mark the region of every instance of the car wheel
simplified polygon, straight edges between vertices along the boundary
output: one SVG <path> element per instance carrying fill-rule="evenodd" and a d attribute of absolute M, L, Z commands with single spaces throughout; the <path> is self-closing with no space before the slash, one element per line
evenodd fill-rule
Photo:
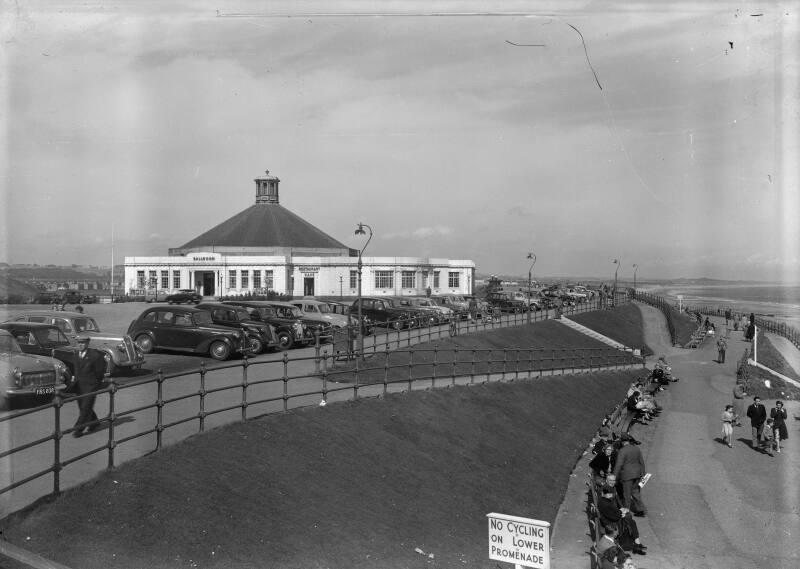
<path fill-rule="evenodd" d="M 142 334 L 136 337 L 135 342 L 141 351 L 146 354 L 152 353 L 154 346 L 153 341 L 151 337 L 145 334 Z"/>
<path fill-rule="evenodd" d="M 294 341 L 291 334 L 285 330 L 279 330 L 276 334 L 278 341 L 278 349 L 283 351 L 291 349 L 293 347 Z"/>
<path fill-rule="evenodd" d="M 231 351 L 229 346 L 224 342 L 220 341 L 216 341 L 211 344 L 209 351 L 210 356 L 215 359 L 221 361 L 228 359 Z"/>
<path fill-rule="evenodd" d="M 403 327 L 403 322 L 400 320 L 395 320 L 391 323 L 391 327 L 395 330 L 401 330 Z"/>
<path fill-rule="evenodd" d="M 249 348 L 252 354 L 261 354 L 264 350 L 264 344 L 260 338 L 251 335 L 248 339 Z"/>

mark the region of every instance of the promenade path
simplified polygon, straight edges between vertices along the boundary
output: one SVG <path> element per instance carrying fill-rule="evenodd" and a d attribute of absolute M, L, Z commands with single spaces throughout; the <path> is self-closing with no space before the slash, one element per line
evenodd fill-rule
<path fill-rule="evenodd" d="M 732 450 L 720 442 L 720 415 L 725 405 L 731 402 L 737 362 L 748 345 L 740 332 L 730 332 L 726 362 L 718 365 L 715 343 L 707 340 L 699 349 L 671 348 L 663 316 L 656 308 L 642 306 L 646 330 L 646 342 L 659 354 L 665 354 L 675 374 L 682 379 L 658 396 L 665 411 L 648 426 L 636 425 L 632 432 L 641 441 L 648 471 L 654 475 L 642 493 L 649 512 L 646 518 L 637 518 L 642 540 L 649 547 L 647 556 L 634 556 L 638 568 L 703 569 L 797 569 L 800 565 L 800 405 L 797 401 L 787 401 L 789 438 L 782 453 L 772 456 L 750 447 L 750 423 L 734 430 L 734 445 Z M 590 452 L 577 463 L 567 494 L 558 514 L 552 538 L 553 567 L 557 569 L 588 568 L 590 541 L 586 512 L 586 474 L 590 457 Z M 724 320 L 712 318 L 719 330 L 724 330 Z M 769 410 L 775 401 L 763 401 Z"/>

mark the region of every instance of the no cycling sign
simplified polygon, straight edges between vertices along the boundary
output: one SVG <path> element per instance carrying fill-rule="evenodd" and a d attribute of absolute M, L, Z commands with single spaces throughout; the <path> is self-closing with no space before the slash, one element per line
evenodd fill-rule
<path fill-rule="evenodd" d="M 492 513 L 487 514 L 489 533 L 489 559 L 516 564 L 517 567 L 529 567 L 539 569 L 550 569 L 550 548 L 549 543 L 550 523 L 543 521 L 500 514 Z"/>

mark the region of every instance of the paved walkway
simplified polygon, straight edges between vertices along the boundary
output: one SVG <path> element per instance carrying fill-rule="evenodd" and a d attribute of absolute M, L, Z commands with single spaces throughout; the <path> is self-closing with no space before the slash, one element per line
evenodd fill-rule
<path fill-rule="evenodd" d="M 800 470 L 800 403 L 789 400 L 789 438 L 783 453 L 772 456 L 751 448 L 749 427 L 734 430 L 734 449 L 720 443 L 720 416 L 725 404 L 730 403 L 736 364 L 747 346 L 740 332 L 730 332 L 726 364 L 716 364 L 717 351 L 714 343 L 707 340 L 699 349 L 689 350 L 671 347 L 662 315 L 654 308 L 643 306 L 647 343 L 658 353 L 666 354 L 674 373 L 682 379 L 658 396 L 665 411 L 649 426 L 635 425 L 634 435 L 641 440 L 648 471 L 654 475 L 642 494 L 650 512 L 646 518 L 637 518 L 642 540 L 649 547 L 647 556 L 634 556 L 638 568 L 703 569 L 795 569 L 800 566 L 800 486 L 797 475 Z M 587 454 L 577 465 L 555 523 L 552 544 L 554 569 L 588 568 L 590 541 L 586 514 L 586 474 L 591 454 Z M 724 320 L 716 319 L 717 329 L 724 330 Z M 775 401 L 764 401 L 769 410 Z"/>

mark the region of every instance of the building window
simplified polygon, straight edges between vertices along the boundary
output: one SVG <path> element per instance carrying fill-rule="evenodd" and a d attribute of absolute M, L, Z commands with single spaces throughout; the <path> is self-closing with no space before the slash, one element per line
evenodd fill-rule
<path fill-rule="evenodd" d="M 173 289 L 180 289 L 181 285 L 180 270 L 173 270 Z"/>
<path fill-rule="evenodd" d="M 358 271 L 356 270 L 350 270 L 349 285 L 351 289 L 356 289 L 358 285 Z"/>
<path fill-rule="evenodd" d="M 274 275 L 274 271 L 272 270 L 266 270 L 265 272 L 265 276 L 264 287 L 268 289 L 269 290 L 274 290 L 273 279 Z"/>
<path fill-rule="evenodd" d="M 393 278 L 394 274 L 393 271 L 377 270 L 379 271 L 375 271 L 375 288 L 382 289 L 389 288 L 393 288 Z"/>
<path fill-rule="evenodd" d="M 168 289 L 169 287 L 168 271 L 166 270 L 162 270 L 161 273 L 161 288 L 164 289 Z"/>
<path fill-rule="evenodd" d="M 157 272 L 154 270 L 150 270 L 149 273 L 149 287 L 155 289 L 157 286 Z"/>
<path fill-rule="evenodd" d="M 254 289 L 260 289 L 261 287 L 261 277 L 262 275 L 261 270 L 255 270 L 253 273 L 253 285 Z"/>
<path fill-rule="evenodd" d="M 137 273 L 137 288 L 140 289 L 145 288 L 145 271 L 143 270 L 138 270 Z"/>
<path fill-rule="evenodd" d="M 234 270 L 229 270 L 229 277 L 228 288 L 231 289 L 235 289 L 236 287 L 236 271 Z"/>
<path fill-rule="evenodd" d="M 433 283 L 433 287 L 438 289 L 440 286 L 440 271 L 434 271 Z"/>
<path fill-rule="evenodd" d="M 240 270 L 241 284 L 241 288 L 244 289 L 248 289 L 249 287 L 249 270 L 242 270 L 241 272 Z"/>
<path fill-rule="evenodd" d="M 423 271 L 422 274 L 422 282 L 423 280 L 422 288 L 427 289 L 428 287 L 429 275 L 427 271 Z"/>
<path fill-rule="evenodd" d="M 415 288 L 415 271 L 402 271 L 401 278 L 402 288 Z"/>
<path fill-rule="evenodd" d="M 459 280 L 460 282 L 460 272 L 448 272 L 448 288 L 460 288 Z"/>

